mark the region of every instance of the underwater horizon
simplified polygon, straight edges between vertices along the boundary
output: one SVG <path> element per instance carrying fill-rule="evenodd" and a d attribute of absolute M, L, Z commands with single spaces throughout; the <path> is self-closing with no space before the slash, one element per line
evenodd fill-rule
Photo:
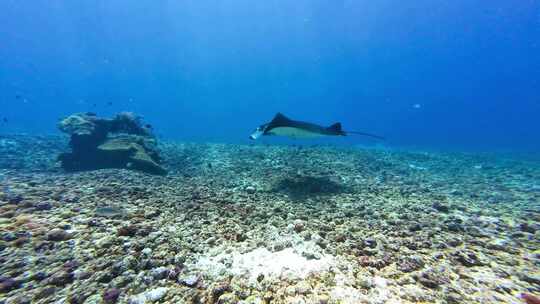
<path fill-rule="evenodd" d="M 299 304 L 540 303 L 540 1 L 421 0 L 403 1 L 332 0 L 128 1 L 3 0 L 0 11 L 0 304 L 125 304 L 175 303 L 212 304 Z"/>

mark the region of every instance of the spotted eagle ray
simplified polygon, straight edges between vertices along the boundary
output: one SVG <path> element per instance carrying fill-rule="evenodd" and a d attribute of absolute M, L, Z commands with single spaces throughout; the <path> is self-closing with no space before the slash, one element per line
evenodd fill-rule
<path fill-rule="evenodd" d="M 278 112 L 273 119 L 268 123 L 263 124 L 256 129 L 253 134 L 251 134 L 249 138 L 255 140 L 262 136 L 270 135 L 283 136 L 294 138 L 311 138 L 327 136 L 346 136 L 349 134 L 353 134 L 366 136 L 379 139 L 385 139 L 380 136 L 362 132 L 350 131 L 346 131 L 342 130 L 341 123 L 337 122 L 327 127 L 308 122 L 298 121 L 290 119 Z"/>

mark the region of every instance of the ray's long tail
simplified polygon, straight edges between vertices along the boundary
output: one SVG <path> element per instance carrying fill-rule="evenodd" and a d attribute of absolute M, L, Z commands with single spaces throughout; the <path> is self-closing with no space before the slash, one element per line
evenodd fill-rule
<path fill-rule="evenodd" d="M 381 140 L 385 140 L 385 138 L 381 136 L 368 133 L 355 131 L 345 131 L 345 135 L 350 134 L 360 135 L 369 137 Z"/>

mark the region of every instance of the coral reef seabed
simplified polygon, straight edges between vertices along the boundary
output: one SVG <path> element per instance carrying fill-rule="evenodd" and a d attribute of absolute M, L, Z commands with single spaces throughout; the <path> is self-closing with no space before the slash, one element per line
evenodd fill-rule
<path fill-rule="evenodd" d="M 162 167 L 169 175 L 154 175 L 122 168 L 66 172 L 54 157 L 67 149 L 69 137 L 61 136 L 0 135 L 0 303 L 380 303 L 523 303 L 520 293 L 540 295 L 540 159 L 535 156 L 414 152 L 355 148 L 266 146 L 161 142 L 159 146 Z M 115 142 L 107 142 L 100 149 L 106 150 Z"/>

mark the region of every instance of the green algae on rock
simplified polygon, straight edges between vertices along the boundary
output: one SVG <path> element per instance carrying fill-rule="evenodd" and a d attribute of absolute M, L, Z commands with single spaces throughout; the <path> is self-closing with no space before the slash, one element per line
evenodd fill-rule
<path fill-rule="evenodd" d="M 125 167 L 134 169 L 150 173 L 162 175 L 166 174 L 166 170 L 158 164 L 159 157 L 157 153 L 153 148 L 148 147 L 155 147 L 155 139 L 149 139 L 136 135 L 123 135 L 125 136 L 107 139 L 103 144 L 99 145 L 97 149 L 101 152 L 109 155 L 118 161 L 116 162 L 125 162 Z"/>

